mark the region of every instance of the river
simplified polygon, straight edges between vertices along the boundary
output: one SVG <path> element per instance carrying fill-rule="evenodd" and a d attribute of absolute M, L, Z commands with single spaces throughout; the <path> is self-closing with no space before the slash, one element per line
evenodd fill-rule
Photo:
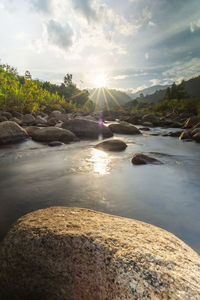
<path fill-rule="evenodd" d="M 183 240 L 199 253 L 200 250 L 200 145 L 194 142 L 185 142 L 173 137 L 151 136 L 144 132 L 144 136 L 114 135 L 127 143 L 128 147 L 125 151 L 117 153 L 112 152 L 106 153 L 92 148 L 98 141 L 83 141 L 52 148 L 45 145 L 29 140 L 19 144 L 4 146 L 0 146 L 0 240 L 4 237 L 10 226 L 17 218 L 31 211 L 52 206 L 71 206 L 88 208 L 112 214 L 141 220 L 163 228 L 173 233 Z M 154 165 L 134 166 L 131 162 L 132 155 L 138 151 L 152 156 L 162 161 L 163 165 Z M 176 129 L 169 129 L 153 128 L 150 133 L 170 131 Z"/>

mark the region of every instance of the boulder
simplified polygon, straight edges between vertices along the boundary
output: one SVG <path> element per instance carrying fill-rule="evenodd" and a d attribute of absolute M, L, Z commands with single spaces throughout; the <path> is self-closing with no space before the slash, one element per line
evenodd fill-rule
<path fill-rule="evenodd" d="M 143 122 L 142 125 L 146 127 L 153 127 L 153 124 L 150 122 Z"/>
<path fill-rule="evenodd" d="M 0 122 L 4 122 L 9 120 L 4 116 L 0 115 Z"/>
<path fill-rule="evenodd" d="M 22 120 L 24 125 L 34 125 L 35 124 L 35 120 L 34 116 L 30 114 L 27 114 L 23 116 Z"/>
<path fill-rule="evenodd" d="M 146 122 L 149 122 L 153 124 L 154 125 L 159 125 L 160 123 L 160 119 L 157 115 L 153 114 L 147 114 L 143 116 L 141 120 L 143 125 L 145 126 L 147 126 L 143 124 Z"/>
<path fill-rule="evenodd" d="M 15 117 L 14 117 L 9 120 L 15 122 L 19 125 L 22 126 L 23 124 L 22 120 Z"/>
<path fill-rule="evenodd" d="M 57 122 L 57 121 L 54 117 L 50 117 L 49 119 L 48 117 L 47 124 L 50 126 L 55 126 Z"/>
<path fill-rule="evenodd" d="M 162 162 L 154 158 L 148 156 L 141 153 L 137 153 L 133 156 L 132 161 L 132 163 L 136 165 L 152 164 L 162 164 Z"/>
<path fill-rule="evenodd" d="M 67 114 L 63 113 L 62 113 L 59 111 L 53 111 L 50 115 L 50 116 L 48 117 L 53 118 L 57 121 L 60 121 L 65 122 L 63 121 L 68 120 L 68 118 Z"/>
<path fill-rule="evenodd" d="M 188 118 L 185 123 L 184 126 L 184 128 L 191 128 L 200 122 L 200 117 L 194 116 L 189 118 Z"/>
<path fill-rule="evenodd" d="M 93 300 L 131 300 L 146 299 L 165 300 L 169 299 L 186 300 L 200 300 L 200 258 L 198 254 L 182 241 L 172 234 L 160 228 L 136 220 L 114 216 L 86 209 L 65 207 L 52 207 L 33 212 L 19 219 L 9 232 L 0 247 L 0 283 L 1 299 L 16 299 Z"/>
<path fill-rule="evenodd" d="M 32 137 L 35 131 L 40 130 L 40 127 L 34 126 L 30 126 L 26 128 L 26 131 L 30 137 Z"/>
<path fill-rule="evenodd" d="M 100 143 L 95 146 L 94 148 L 105 151 L 122 151 L 126 149 L 127 145 L 122 141 L 117 139 L 113 139 L 111 140 L 107 140 Z"/>
<path fill-rule="evenodd" d="M 32 132 L 32 139 L 36 141 L 43 142 L 50 142 L 57 141 L 65 143 L 68 143 L 73 141 L 77 141 L 77 137 L 70 131 L 62 128 L 50 127 L 45 127 L 40 129 Z"/>
<path fill-rule="evenodd" d="M 77 136 L 81 138 L 97 139 L 100 138 L 108 138 L 113 136 L 113 134 L 108 127 L 107 127 L 100 122 L 93 121 L 79 118 L 70 120 L 65 121 L 62 125 L 62 128 L 67 129 L 71 131 Z"/>
<path fill-rule="evenodd" d="M 27 132 L 21 127 L 16 123 L 12 121 L 6 121 L 0 123 L 0 144 L 6 144 L 19 142 L 27 138 L 28 136 Z"/>
<path fill-rule="evenodd" d="M 35 124 L 38 125 L 46 126 L 47 124 L 47 120 L 41 117 L 42 116 L 37 116 L 35 120 Z"/>
<path fill-rule="evenodd" d="M 48 146 L 54 147 L 63 145 L 63 143 L 58 141 L 53 141 L 49 143 Z"/>
<path fill-rule="evenodd" d="M 10 120 L 12 118 L 12 114 L 9 112 L 1 111 L 0 114 L 0 116 L 3 116 L 7 118 L 7 120 Z"/>
<path fill-rule="evenodd" d="M 193 138 L 196 142 L 200 143 L 200 132 L 196 133 L 193 137 Z"/>
<path fill-rule="evenodd" d="M 141 134 L 141 132 L 134 126 L 130 124 L 124 122 L 122 123 L 116 123 L 116 124 L 114 123 L 109 125 L 108 128 L 114 133 L 124 134 L 128 134 L 132 135 Z"/>
<path fill-rule="evenodd" d="M 166 136 L 176 137 L 180 137 L 180 136 L 182 132 L 183 131 L 177 131 L 173 132 L 169 132 Z"/>
<path fill-rule="evenodd" d="M 139 130 L 144 131 L 150 131 L 150 128 L 146 127 L 142 127 L 140 128 L 139 129 Z"/>

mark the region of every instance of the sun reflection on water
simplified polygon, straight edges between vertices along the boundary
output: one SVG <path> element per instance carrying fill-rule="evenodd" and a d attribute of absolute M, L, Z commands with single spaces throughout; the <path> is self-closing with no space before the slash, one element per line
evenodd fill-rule
<path fill-rule="evenodd" d="M 109 157 L 107 153 L 100 150 L 94 149 L 92 149 L 91 153 L 91 157 L 89 161 L 93 163 L 94 167 L 94 173 L 96 173 L 100 175 L 105 175 L 109 173 L 109 165 L 110 161 Z"/>

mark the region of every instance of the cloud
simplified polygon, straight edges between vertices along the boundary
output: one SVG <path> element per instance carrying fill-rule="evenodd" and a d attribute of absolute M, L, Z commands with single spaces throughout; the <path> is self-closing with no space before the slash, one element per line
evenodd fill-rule
<path fill-rule="evenodd" d="M 150 59 L 149 58 L 149 53 L 147 52 L 146 51 L 145 56 L 146 60 Z"/>
<path fill-rule="evenodd" d="M 150 81 L 152 84 L 152 86 L 160 84 L 160 80 L 158 79 L 151 79 Z"/>
<path fill-rule="evenodd" d="M 116 80 L 123 80 L 131 76 L 129 75 L 116 75 L 118 76 L 114 76 L 113 79 Z"/>
<path fill-rule="evenodd" d="M 50 13 L 52 9 L 52 0 L 29 0 L 33 7 L 38 11 L 40 11 L 44 13 Z"/>
<path fill-rule="evenodd" d="M 192 22 L 191 22 L 190 26 L 190 30 L 192 33 L 199 28 L 200 28 L 200 18 L 199 20 Z"/>
<path fill-rule="evenodd" d="M 96 12 L 94 8 L 92 6 L 92 1 L 90 0 L 73 0 L 73 5 L 75 9 L 76 10 L 82 14 L 88 21 L 92 20 L 96 20 L 97 18 Z"/>
<path fill-rule="evenodd" d="M 50 44 L 54 45 L 58 47 L 62 50 L 67 51 L 73 44 L 73 36 L 74 34 L 72 29 L 69 24 L 66 23 L 63 27 L 61 24 L 54 20 L 51 20 L 47 23 L 46 28 L 47 38 Z"/>

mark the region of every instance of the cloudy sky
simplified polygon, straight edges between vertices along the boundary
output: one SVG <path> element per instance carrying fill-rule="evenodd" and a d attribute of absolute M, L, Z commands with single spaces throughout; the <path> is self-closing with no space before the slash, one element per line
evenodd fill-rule
<path fill-rule="evenodd" d="M 106 85 L 111 88 L 128 89 L 135 90 L 142 87 L 147 87 L 158 84 L 167 84 L 182 78 L 188 79 L 200 74 L 200 0 L 0 0 L 0 39 L 1 43 L 0 52 L 1 63 L 7 63 L 18 68 L 19 74 L 24 74 L 25 70 L 29 70 L 34 78 L 60 83 L 66 73 L 72 73 L 74 81 L 82 88 L 95 86 L 95 78 L 103 73 L 107 80 Z"/>

